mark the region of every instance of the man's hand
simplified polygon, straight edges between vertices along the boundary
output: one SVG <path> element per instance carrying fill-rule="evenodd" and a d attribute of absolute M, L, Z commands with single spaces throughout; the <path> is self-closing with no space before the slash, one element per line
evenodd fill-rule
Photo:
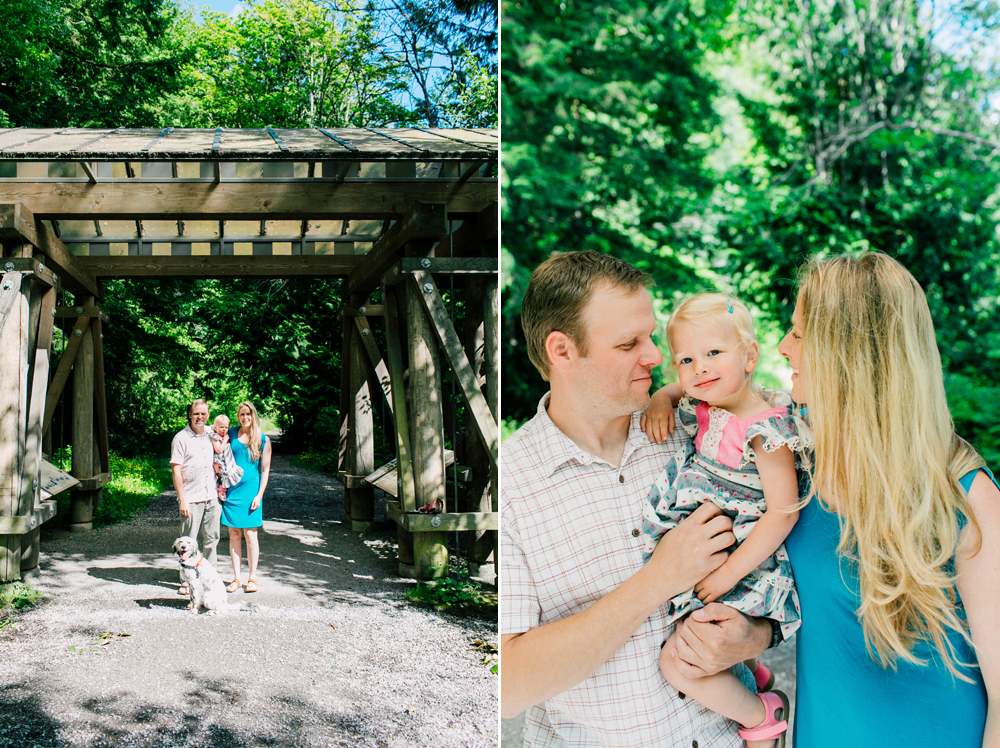
<path fill-rule="evenodd" d="M 184 499 L 179 499 L 179 507 L 180 515 L 186 518 L 190 517 L 190 510 L 187 501 Z"/>
<path fill-rule="evenodd" d="M 678 645 L 672 657 L 678 670 L 687 677 L 696 678 L 714 674 L 730 667 L 739 662 L 759 656 L 767 647 L 770 642 L 770 625 L 764 620 L 749 617 L 738 611 L 720 603 L 711 603 L 704 608 L 697 610 L 676 627 Z"/>
<path fill-rule="evenodd" d="M 657 569 L 657 578 L 674 589 L 689 589 L 723 564 L 728 557 L 726 549 L 735 544 L 735 537 L 732 532 L 732 521 L 715 505 L 707 501 L 675 528 L 667 532 L 660 540 L 648 564 Z M 677 593 L 673 592 L 663 597 L 664 602 Z"/>

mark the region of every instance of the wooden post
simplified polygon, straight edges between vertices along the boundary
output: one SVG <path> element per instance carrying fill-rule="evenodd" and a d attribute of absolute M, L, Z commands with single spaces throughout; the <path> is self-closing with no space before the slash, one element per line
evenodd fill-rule
<path fill-rule="evenodd" d="M 472 469 L 472 478 L 466 506 L 460 511 L 479 512 L 492 512 L 492 505 L 490 495 L 490 459 L 482 440 L 475 436 L 476 427 L 471 412 L 465 412 L 465 431 L 468 436 L 465 440 L 465 454 L 461 462 Z M 465 321 L 464 346 L 466 354 L 481 384 L 485 389 L 485 382 L 482 376 L 484 357 L 484 316 L 486 283 L 493 282 L 479 276 L 465 280 Z M 484 548 L 482 539 L 486 531 L 468 531 L 468 555 L 470 574 L 477 577 L 480 565 L 485 563 L 492 552 L 492 540 L 487 538 L 488 548 Z"/>
<path fill-rule="evenodd" d="M 370 366 L 362 335 L 351 319 L 350 324 L 345 326 L 345 334 L 350 328 L 350 347 L 349 354 L 344 363 L 349 366 L 349 419 L 347 472 L 353 476 L 366 476 L 374 470 L 374 437 L 372 392 L 368 384 Z M 374 517 L 374 488 L 371 484 L 356 485 L 356 479 L 348 484 L 345 493 L 350 495 L 350 514 L 352 531 L 365 532 L 370 528 Z M 362 305 L 365 299 L 361 297 L 359 301 Z M 352 304 L 356 297 L 351 296 Z"/>
<path fill-rule="evenodd" d="M 92 326 L 87 323 L 81 331 L 81 340 L 74 367 L 72 438 L 72 463 L 71 474 L 79 480 L 94 477 L 94 453 L 95 449 L 94 428 L 94 346 Z M 87 490 L 76 490 L 71 495 L 71 522 L 69 529 L 75 532 L 92 530 L 93 502 L 97 491 Z M 94 296 L 77 296 L 77 304 L 83 306 L 96 304 Z"/>
<path fill-rule="evenodd" d="M 385 319 L 387 348 L 387 362 L 392 383 L 393 415 L 395 421 L 398 486 L 398 499 L 403 512 L 416 510 L 415 486 L 409 420 L 409 407 L 407 403 L 401 337 L 401 330 L 405 328 L 405 300 L 397 296 L 395 286 L 382 286 Z M 415 578 L 413 533 L 399 524 L 397 534 L 398 574 L 405 578 Z"/>
<path fill-rule="evenodd" d="M 409 351 L 409 378 L 408 387 L 416 501 L 418 507 L 430 502 L 445 501 L 445 474 L 442 436 L 443 432 L 442 393 L 438 347 L 419 296 L 422 291 L 411 282 L 403 286 L 406 302 Z M 447 532 L 434 531 L 414 533 L 414 562 L 417 578 L 424 579 L 445 576 L 448 570 Z"/>
<path fill-rule="evenodd" d="M 25 426 L 27 404 L 29 304 L 26 292 L 29 283 L 22 281 L 22 274 L 18 272 L 4 273 L 0 270 L 9 305 L 1 320 L 0 337 L 0 517 L 11 517 L 26 514 L 28 507 L 22 507 L 24 466 Z M 0 540 L 0 582 L 10 582 L 19 579 L 22 553 L 22 535 L 1 535 Z M 5 251 L 4 256 L 21 255 L 19 246 L 15 251 Z"/>
<path fill-rule="evenodd" d="M 490 409 L 499 426 L 499 287 L 497 283 L 487 285 L 484 303 L 484 366 L 486 383 L 485 394 Z M 499 512 L 498 499 L 499 484 L 498 467 L 496 462 L 490 462 L 490 490 L 491 512 Z M 498 574 L 499 566 L 499 532 L 489 531 L 493 539 L 493 556 Z"/>
<path fill-rule="evenodd" d="M 29 511 L 35 508 L 40 500 L 39 478 L 42 449 L 42 425 L 48 381 L 49 363 L 49 349 L 51 345 L 56 288 L 43 288 L 32 282 L 32 293 L 30 301 L 30 318 L 28 351 L 33 353 L 33 364 L 30 377 L 22 495 L 22 504 L 27 506 Z M 21 575 L 38 567 L 39 558 L 40 526 L 21 536 Z"/>

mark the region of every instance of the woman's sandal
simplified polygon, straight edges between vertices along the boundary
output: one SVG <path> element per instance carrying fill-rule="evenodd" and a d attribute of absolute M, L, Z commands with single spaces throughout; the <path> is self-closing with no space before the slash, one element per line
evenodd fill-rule
<path fill-rule="evenodd" d="M 775 677 L 772 671 L 762 663 L 758 662 L 757 668 L 753 673 L 758 693 L 771 691 L 775 682 Z"/>
<path fill-rule="evenodd" d="M 766 715 L 765 719 L 758 727 L 748 728 L 740 727 L 739 734 L 744 740 L 751 741 L 778 739 L 777 748 L 784 748 L 786 733 L 788 725 L 787 720 L 790 714 L 789 702 L 787 697 L 782 691 L 770 691 L 757 695 L 764 703 Z"/>
<path fill-rule="evenodd" d="M 256 592 L 258 588 L 255 580 L 249 579 L 245 587 L 245 592 L 249 593 Z"/>
<path fill-rule="evenodd" d="M 234 579 L 226 588 L 227 593 L 232 593 L 241 588 L 242 585 L 239 579 Z"/>
<path fill-rule="evenodd" d="M 190 596 L 190 588 L 186 583 L 182 583 L 179 587 L 177 591 L 178 594 L 184 596 Z"/>

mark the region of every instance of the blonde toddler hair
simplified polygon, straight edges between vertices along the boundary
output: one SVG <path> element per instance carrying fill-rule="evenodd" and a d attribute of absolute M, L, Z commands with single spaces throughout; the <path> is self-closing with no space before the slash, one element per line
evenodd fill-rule
<path fill-rule="evenodd" d="M 224 414 L 219 414 L 213 421 L 213 426 L 223 425 L 224 426 L 228 426 L 231 420 Z"/>

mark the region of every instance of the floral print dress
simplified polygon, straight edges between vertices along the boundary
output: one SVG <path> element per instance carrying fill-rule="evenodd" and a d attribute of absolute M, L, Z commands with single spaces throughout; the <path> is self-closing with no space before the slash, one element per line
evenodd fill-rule
<path fill-rule="evenodd" d="M 644 556 L 648 559 L 660 538 L 706 501 L 716 504 L 733 522 L 733 530 L 738 544 L 744 541 L 767 508 L 751 442 L 760 435 L 763 448 L 770 453 L 784 445 L 795 453 L 798 466 L 808 467 L 808 453 L 803 449 L 811 446 L 808 430 L 790 407 L 791 401 L 781 392 L 770 399 L 777 406 L 751 419 L 742 419 L 727 411 L 690 398 L 683 398 L 678 407 L 678 422 L 694 439 L 694 452 L 677 454 L 664 468 L 652 486 L 643 509 Z M 801 624 L 799 603 L 787 551 L 783 542 L 776 551 L 718 601 L 751 616 L 771 618 L 778 621 L 786 640 Z M 691 589 L 669 600 L 668 622 L 673 622 L 704 605 Z"/>

